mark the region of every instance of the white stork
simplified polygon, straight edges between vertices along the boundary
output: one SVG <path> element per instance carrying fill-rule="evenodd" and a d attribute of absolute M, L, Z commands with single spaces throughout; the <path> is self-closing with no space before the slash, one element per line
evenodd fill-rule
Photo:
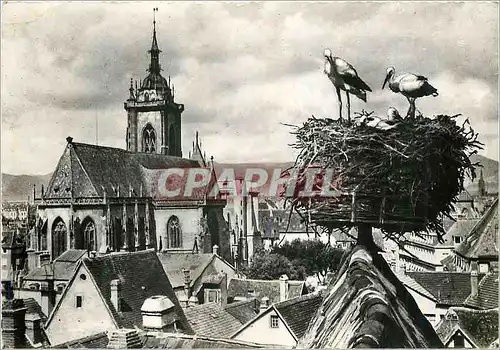
<path fill-rule="evenodd" d="M 386 71 L 386 77 L 382 86 L 382 90 L 387 83 L 390 89 L 395 93 L 400 93 L 407 98 L 410 104 L 410 107 L 408 111 L 408 116 L 415 117 L 415 99 L 431 95 L 435 97 L 438 96 L 438 90 L 429 84 L 428 80 L 425 76 L 417 75 L 410 73 L 404 73 L 396 77 L 395 76 L 395 67 L 389 67 Z"/>
<path fill-rule="evenodd" d="M 331 49 L 325 49 L 324 52 L 325 61 L 324 72 L 336 88 L 337 95 L 339 102 L 339 108 L 340 120 L 342 117 L 342 102 L 340 90 L 345 90 L 347 98 L 348 121 L 350 121 L 350 94 L 354 95 L 365 102 L 366 102 L 366 91 L 372 92 L 371 88 L 359 77 L 353 66 L 344 60 L 338 57 L 332 57 Z"/>

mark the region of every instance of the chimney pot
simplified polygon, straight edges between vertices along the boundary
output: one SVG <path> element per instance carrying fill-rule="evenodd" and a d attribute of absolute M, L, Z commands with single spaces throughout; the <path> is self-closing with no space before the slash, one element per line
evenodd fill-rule
<path fill-rule="evenodd" d="M 213 254 L 218 255 L 218 251 L 219 247 L 216 245 L 214 245 L 213 248 Z"/>
<path fill-rule="evenodd" d="M 280 301 L 284 301 L 288 299 L 288 291 L 289 283 L 288 281 L 289 279 L 287 275 L 283 275 L 279 278 L 280 284 Z"/>
<path fill-rule="evenodd" d="M 259 312 L 261 313 L 265 311 L 269 306 L 270 302 L 268 297 L 263 297 L 261 300 L 260 304 L 260 308 Z"/>
<path fill-rule="evenodd" d="M 175 321 L 174 303 L 166 296 L 161 295 L 157 295 L 149 298 L 145 300 L 141 308 L 141 312 L 143 320 L 143 327 L 146 328 L 160 330 L 168 330 L 167 328 L 173 329 L 173 325 Z"/>
<path fill-rule="evenodd" d="M 117 312 L 121 311 L 120 309 L 121 289 L 121 283 L 119 279 L 115 279 L 110 282 L 111 298 L 111 300 Z"/>
<path fill-rule="evenodd" d="M 478 269 L 477 262 L 472 262 L 471 265 L 471 276 L 470 274 L 471 282 L 471 296 L 474 297 L 478 294 L 478 288 L 479 282 Z"/>

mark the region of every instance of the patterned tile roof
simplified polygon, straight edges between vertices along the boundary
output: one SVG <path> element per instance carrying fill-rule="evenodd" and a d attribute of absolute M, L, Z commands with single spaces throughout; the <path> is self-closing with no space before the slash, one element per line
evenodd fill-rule
<path fill-rule="evenodd" d="M 450 245 L 454 245 L 453 236 L 459 236 L 465 238 L 479 221 L 479 219 L 459 219 L 455 221 L 447 231 L 443 238 L 445 242 L 442 244 Z"/>
<path fill-rule="evenodd" d="M 101 332 L 96 334 L 77 339 L 61 344 L 53 346 L 53 348 L 73 348 L 77 349 L 82 348 L 94 348 L 99 349 L 106 348 L 108 344 L 109 340 L 106 332 Z"/>
<path fill-rule="evenodd" d="M 262 280 L 246 279 L 232 278 L 229 283 L 228 288 L 228 298 L 245 297 L 255 297 L 259 300 L 264 297 L 268 297 L 271 303 L 275 303 L 280 301 L 280 280 Z M 288 281 L 288 299 L 303 295 L 305 292 L 305 281 Z M 249 291 L 253 293 L 253 295 L 249 295 Z"/>
<path fill-rule="evenodd" d="M 159 196 L 158 181 L 163 170 L 171 168 L 199 168 L 200 164 L 194 160 L 158 154 L 129 152 L 123 149 L 80 143 L 70 142 L 60 159 L 57 167 L 49 183 L 45 198 L 69 198 L 72 194 L 76 197 L 101 197 L 105 194 L 109 196 L 117 196 L 119 190 L 120 196 L 128 196 L 131 189 L 138 197 L 142 189 L 143 195 L 155 197 Z M 188 200 L 202 198 L 207 188 L 193 190 L 193 198 L 181 196 L 177 199 Z M 177 177 L 170 176 L 170 181 L 174 178 L 185 184 L 187 176 L 187 171 L 180 181 Z M 170 200 L 176 200 L 173 196 Z"/>
<path fill-rule="evenodd" d="M 322 303 L 323 299 L 323 295 L 319 293 L 314 293 L 301 296 L 278 303 L 274 304 L 274 308 L 279 312 L 298 340 L 302 337 L 308 328 L 310 322 Z"/>
<path fill-rule="evenodd" d="M 202 274 L 206 267 L 211 263 L 215 256 L 214 254 L 210 253 L 203 254 L 183 253 L 158 253 L 158 257 L 174 289 L 175 288 L 179 288 L 184 286 L 184 275 L 182 269 L 186 269 L 190 270 L 190 276 L 193 284 Z"/>
<path fill-rule="evenodd" d="M 225 310 L 233 316 L 240 321 L 241 324 L 245 324 L 256 316 L 259 312 L 259 308 L 260 302 L 255 298 L 250 298 L 247 300 L 237 301 L 226 305 Z"/>
<path fill-rule="evenodd" d="M 470 234 L 460 246 L 456 250 L 457 254 L 466 258 L 473 259 L 477 259 L 482 257 L 489 258 L 494 258 L 498 259 L 498 240 L 497 242 L 498 234 L 498 197 L 494 203 L 483 216 L 478 224 L 471 230 Z"/>
<path fill-rule="evenodd" d="M 191 336 L 183 334 L 157 333 L 148 332 L 150 333 L 143 335 L 143 348 L 155 348 L 172 349 L 187 348 L 191 349 L 200 348 L 274 348 L 280 348 L 279 346 L 265 345 L 235 340 L 231 339 L 215 338 L 200 336 Z"/>
<path fill-rule="evenodd" d="M 498 316 L 498 308 L 487 310 L 477 310 L 461 307 L 451 307 L 448 311 L 444 318 L 439 323 L 436 327 L 436 331 L 443 343 L 447 346 L 454 334 L 459 330 L 463 332 L 473 342 L 476 347 L 483 348 L 488 348 L 492 342 L 498 339 Z"/>
<path fill-rule="evenodd" d="M 230 313 L 225 310 L 221 305 L 214 303 L 207 303 L 187 308 L 184 312 L 195 334 L 210 337 L 220 337 L 224 338 L 228 337 L 241 327 L 242 323 Z"/>
<path fill-rule="evenodd" d="M 451 306 L 459 306 L 463 304 L 471 292 L 471 275 L 467 272 L 446 272 L 426 271 L 424 272 L 407 272 L 407 275 L 410 277 L 434 296 L 438 303 Z M 484 276 L 484 274 L 479 274 L 480 281 Z"/>
<path fill-rule="evenodd" d="M 79 261 L 87 252 L 87 250 L 77 249 L 69 249 L 64 252 L 57 258 L 56 257 L 55 261 L 64 262 L 71 262 L 75 263 Z"/>
<path fill-rule="evenodd" d="M 84 258 L 82 261 L 92 275 L 107 305 L 120 328 L 142 327 L 141 307 L 146 299 L 155 295 L 166 295 L 174 305 L 176 316 L 185 332 L 189 333 L 192 331 L 186 319 L 178 300 L 158 258 L 156 252 L 148 250 L 139 252 L 111 254 L 92 258 Z M 115 279 L 119 279 L 121 283 L 121 298 L 122 312 L 117 312 L 111 300 L 110 282 Z"/>
<path fill-rule="evenodd" d="M 325 298 L 312 320 L 306 332 L 298 344 L 296 348 L 342 348 L 359 347 L 400 348 L 443 347 L 442 343 L 429 322 L 421 312 L 413 298 L 391 270 L 389 266 L 379 254 L 373 253 L 358 245 L 344 259 L 335 278 L 325 291 Z"/>
<path fill-rule="evenodd" d="M 76 262 L 58 261 L 56 260 L 51 263 L 48 263 L 41 266 L 30 271 L 27 275 L 23 277 L 23 280 L 28 281 L 43 281 L 50 280 L 65 281 L 69 281 L 72 277 L 74 273 L 78 263 Z"/>
<path fill-rule="evenodd" d="M 468 297 L 465 302 L 465 305 L 473 308 L 484 309 L 490 309 L 498 307 L 498 303 L 499 289 L 498 273 L 489 273 L 481 280 L 478 286 L 478 291 L 477 295 Z"/>

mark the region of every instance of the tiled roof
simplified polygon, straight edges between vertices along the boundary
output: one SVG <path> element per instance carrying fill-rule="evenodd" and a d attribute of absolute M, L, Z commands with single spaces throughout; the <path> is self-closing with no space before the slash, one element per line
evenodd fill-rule
<path fill-rule="evenodd" d="M 23 280 L 32 281 L 44 281 L 48 279 L 51 279 L 63 281 L 69 281 L 72 277 L 79 261 L 86 255 L 87 251 L 85 250 L 69 249 L 51 263 L 48 263 L 41 266 L 30 271 L 27 275 L 23 277 Z"/>
<path fill-rule="evenodd" d="M 87 252 L 87 250 L 75 249 L 69 249 L 64 252 L 57 258 L 56 257 L 55 261 L 66 262 L 71 262 L 75 263 L 79 261 Z"/>
<path fill-rule="evenodd" d="M 406 287 L 411 289 L 432 300 L 436 300 L 436 299 L 428 290 L 423 287 L 412 278 L 405 273 L 403 272 L 399 272 L 401 273 L 395 273 L 398 278 Z"/>
<path fill-rule="evenodd" d="M 236 318 L 224 309 L 221 305 L 214 303 L 207 303 L 187 308 L 184 312 L 195 334 L 210 337 L 220 337 L 224 338 L 228 337 L 241 327 L 242 323 Z"/>
<path fill-rule="evenodd" d="M 102 197 L 105 192 L 107 196 L 116 196 L 119 188 L 120 196 L 128 196 L 130 188 L 135 192 L 135 196 L 139 196 L 142 187 L 143 195 L 156 197 L 161 195 L 158 191 L 158 180 L 162 170 L 172 168 L 199 168 L 200 164 L 194 160 L 160 154 L 130 152 L 123 149 L 72 142 L 68 147 L 60 159 L 56 170 L 53 175 L 46 192 L 46 198 L 69 197 L 71 192 L 75 197 L 92 197 L 97 196 Z M 202 197 L 207 189 L 206 188 L 193 190 L 193 197 Z M 180 195 L 178 199 L 187 200 L 196 199 Z M 181 180 L 185 182 L 187 175 L 187 171 Z M 177 177 L 170 176 L 170 180 Z M 176 200 L 173 196 L 170 200 Z"/>
<path fill-rule="evenodd" d="M 278 311 L 297 338 L 298 340 L 303 336 L 307 329 L 311 320 L 322 303 L 323 297 L 319 292 L 298 297 L 282 302 L 274 304 L 274 308 Z"/>
<path fill-rule="evenodd" d="M 93 348 L 100 349 L 105 348 L 108 344 L 109 340 L 106 332 L 101 332 L 96 334 L 77 339 L 61 344 L 53 346 L 53 348 Z"/>
<path fill-rule="evenodd" d="M 83 258 L 83 263 L 91 273 L 107 305 L 120 328 L 142 327 L 141 307 L 147 298 L 157 295 L 166 295 L 174 305 L 177 318 L 185 332 L 189 333 L 191 330 L 171 285 L 155 252 L 149 250 L 140 252 L 111 254 L 92 258 Z M 115 279 L 119 279 L 121 283 L 121 299 L 122 311 L 118 313 L 111 301 L 110 282 Z"/>
<path fill-rule="evenodd" d="M 271 303 L 275 303 L 280 301 L 280 280 L 262 280 L 244 279 L 232 278 L 229 283 L 228 288 L 228 298 L 245 297 L 253 297 L 249 295 L 249 291 L 253 292 L 255 297 L 259 300 L 264 297 L 268 297 Z M 288 281 L 289 288 L 288 289 L 288 299 L 296 297 L 304 294 L 305 286 L 305 281 Z"/>
<path fill-rule="evenodd" d="M 472 230 L 470 234 L 460 246 L 456 250 L 457 253 L 462 256 L 471 259 L 476 259 L 482 257 L 494 257 L 498 258 L 498 244 L 497 240 L 498 232 L 498 197 L 494 203 L 483 216 L 480 221 Z"/>
<path fill-rule="evenodd" d="M 27 299 L 23 299 L 25 307 L 27 308 L 26 314 L 35 314 L 39 316 L 41 320 L 41 323 L 44 324 L 47 319 L 47 317 L 43 312 L 40 305 L 38 303 L 34 298 L 25 298 Z"/>
<path fill-rule="evenodd" d="M 247 300 L 237 301 L 226 305 L 225 310 L 233 316 L 240 321 L 241 325 L 246 323 L 255 317 L 258 313 L 260 302 L 255 298 L 250 298 Z"/>
<path fill-rule="evenodd" d="M 467 272 L 445 272 L 427 271 L 425 272 L 407 272 L 407 275 L 413 279 L 434 296 L 438 303 L 453 306 L 459 306 L 463 304 L 471 292 L 471 275 Z M 479 279 L 483 278 L 485 274 L 479 274 Z"/>
<path fill-rule="evenodd" d="M 478 286 L 478 291 L 477 295 L 468 297 L 465 302 L 465 305 L 473 308 L 484 309 L 490 309 L 498 307 L 499 284 L 498 281 L 498 273 L 489 273 L 481 280 Z"/>
<path fill-rule="evenodd" d="M 211 253 L 204 254 L 184 253 L 158 253 L 158 257 L 174 289 L 175 288 L 184 287 L 184 275 L 182 269 L 189 269 L 192 282 L 193 283 L 199 278 L 205 269 L 211 262 L 215 255 Z"/>
<path fill-rule="evenodd" d="M 464 238 L 470 233 L 473 228 L 479 221 L 479 219 L 459 219 L 452 224 L 452 225 L 447 231 L 443 238 L 444 240 L 444 244 L 449 245 L 453 245 L 454 242 L 453 239 L 454 236 L 459 236 Z"/>
<path fill-rule="evenodd" d="M 429 322 L 422 313 L 411 295 L 393 273 L 387 263 L 379 254 L 373 253 L 358 245 L 345 257 L 337 274 L 337 278 L 333 280 L 325 292 L 325 299 L 312 320 L 308 329 L 298 344 L 296 348 L 342 348 L 359 347 L 400 348 L 443 347 L 442 343 Z"/>
<path fill-rule="evenodd" d="M 460 307 L 453 307 L 448 310 L 447 314 L 436 327 L 436 331 L 443 343 L 447 345 L 457 330 L 461 330 L 465 335 L 473 341 L 476 347 L 483 348 L 488 348 L 492 342 L 498 339 L 498 308 L 487 310 L 477 310 Z"/>
<path fill-rule="evenodd" d="M 143 336 L 143 348 L 155 348 L 172 349 L 187 348 L 191 349 L 200 348 L 274 348 L 280 348 L 279 346 L 265 345 L 229 339 L 204 337 L 202 336 L 191 336 L 183 334 L 155 333 L 149 332 Z"/>

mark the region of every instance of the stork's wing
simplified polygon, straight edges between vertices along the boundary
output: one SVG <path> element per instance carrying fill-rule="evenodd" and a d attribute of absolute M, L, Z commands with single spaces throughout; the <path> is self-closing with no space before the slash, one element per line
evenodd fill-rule
<path fill-rule="evenodd" d="M 417 79 L 421 81 L 427 81 L 428 79 L 427 77 L 420 75 L 416 75 Z"/>
<path fill-rule="evenodd" d="M 334 60 L 335 66 L 337 73 L 341 76 L 345 83 L 356 88 L 360 90 L 372 91 L 372 89 L 358 76 L 357 72 L 353 66 L 344 60 L 340 58 L 336 57 Z"/>

